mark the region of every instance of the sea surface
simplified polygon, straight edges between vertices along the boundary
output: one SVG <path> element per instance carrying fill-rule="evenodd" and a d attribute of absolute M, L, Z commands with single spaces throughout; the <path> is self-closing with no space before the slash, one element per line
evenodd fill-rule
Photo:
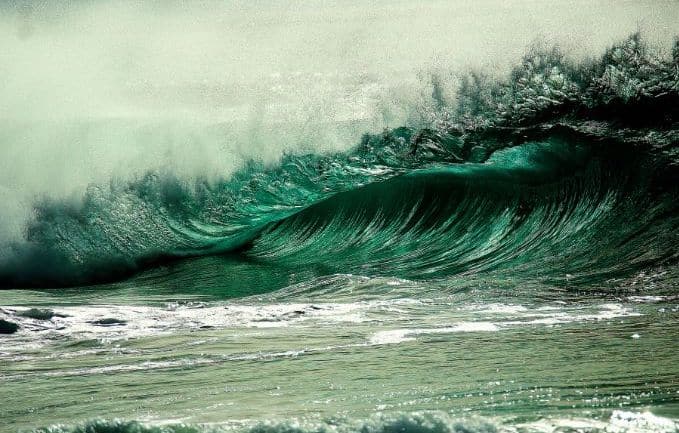
<path fill-rule="evenodd" d="M 440 84 L 433 80 L 431 117 L 426 125 L 393 127 L 364 135 L 349 151 L 288 153 L 275 162 L 249 161 L 227 178 L 187 180 L 171 171 L 150 171 L 134 179 L 91 184 L 78 200 L 39 197 L 21 239 L 3 247 L 0 275 L 0 421 L 1 432 L 156 433 L 223 432 L 286 433 L 678 432 L 679 424 L 679 41 L 665 54 L 650 49 L 636 33 L 587 62 L 570 61 L 557 49 L 532 50 L 501 80 L 470 73 L 458 82 L 455 106 L 447 106 Z"/>

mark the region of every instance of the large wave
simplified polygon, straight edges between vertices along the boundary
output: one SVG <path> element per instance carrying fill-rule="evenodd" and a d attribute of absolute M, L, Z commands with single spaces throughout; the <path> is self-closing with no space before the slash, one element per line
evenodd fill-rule
<path fill-rule="evenodd" d="M 428 128 L 401 127 L 366 136 L 351 151 L 333 154 L 285 155 L 275 167 L 253 160 L 228 179 L 187 181 L 169 172 L 149 172 L 135 180 L 91 185 L 81 199 L 69 201 L 42 198 L 34 205 L 34 214 L 24 229 L 24 241 L 5 246 L 0 265 L 1 287 L 68 286 L 117 279 L 163 260 L 209 254 L 235 254 L 297 267 L 312 264 L 326 272 L 355 271 L 418 278 L 437 278 L 455 274 L 506 271 L 556 282 L 617 278 L 641 269 L 676 265 L 679 227 L 678 195 L 679 179 L 679 40 L 669 54 L 651 50 L 637 34 L 612 47 L 597 60 L 574 63 L 556 49 L 531 51 L 504 81 L 474 73 L 461 80 L 455 105 L 443 99 L 439 81 L 433 79 L 433 109 Z"/>

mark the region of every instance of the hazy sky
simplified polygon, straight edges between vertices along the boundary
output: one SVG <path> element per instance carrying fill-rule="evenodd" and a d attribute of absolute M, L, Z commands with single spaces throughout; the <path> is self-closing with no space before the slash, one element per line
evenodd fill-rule
<path fill-rule="evenodd" d="M 405 101 L 417 94 L 418 77 L 428 70 L 462 70 L 471 66 L 501 71 L 521 57 L 527 46 L 538 41 L 557 43 L 574 56 L 596 55 L 612 43 L 639 29 L 651 40 L 666 44 L 679 32 L 679 1 L 541 1 L 535 0 L 411 1 L 243 1 L 158 1 L 145 3 L 77 1 L 0 2 L 0 196 L 6 204 L 0 214 L 7 228 L 12 217 L 26 212 L 35 193 L 61 195 L 82 189 L 85 185 L 166 165 L 182 174 L 227 174 L 250 156 L 274 161 L 285 150 L 334 150 L 350 147 L 363 129 L 345 131 L 332 126 L 350 120 L 363 120 L 362 128 L 376 129 L 403 121 Z M 390 103 L 391 118 L 381 118 Z"/>

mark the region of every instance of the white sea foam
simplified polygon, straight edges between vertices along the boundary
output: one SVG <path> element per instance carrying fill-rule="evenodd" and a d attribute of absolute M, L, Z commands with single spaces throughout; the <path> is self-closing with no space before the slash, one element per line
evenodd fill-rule
<path fill-rule="evenodd" d="M 462 322 L 452 326 L 437 328 L 398 329 L 394 330 L 380 331 L 372 335 L 369 340 L 371 344 L 393 344 L 415 340 L 416 336 L 430 334 L 466 333 L 475 332 L 494 332 L 500 330 L 498 325 L 488 322 Z"/>
<path fill-rule="evenodd" d="M 179 305 L 170 304 L 166 307 L 101 305 L 59 307 L 51 320 L 40 320 L 19 316 L 25 307 L 2 307 L 0 317 L 18 323 L 21 327 L 18 333 L 5 339 L 4 350 L 9 353 L 19 353 L 30 347 L 37 348 L 60 339 L 84 340 L 93 339 L 109 344 L 121 339 L 140 338 L 156 335 L 177 334 L 218 329 L 270 329 L 291 327 L 332 329 L 341 324 L 350 324 L 367 333 L 368 344 L 393 344 L 415 340 L 421 335 L 485 332 L 496 332 L 517 327 L 538 325 L 551 326 L 587 321 L 606 321 L 618 318 L 639 316 L 641 313 L 621 304 L 610 303 L 585 307 L 580 305 L 568 307 L 560 305 L 553 308 L 531 308 L 521 305 L 492 304 L 487 308 L 481 308 L 477 305 L 457 305 L 452 309 L 443 304 L 422 299 L 406 299 L 360 301 L 341 303 L 295 303 L 206 305 L 200 304 Z M 417 326 L 400 327 L 399 322 L 406 319 Z M 397 325 L 389 329 L 379 329 L 391 325 Z M 475 320 L 469 320 L 470 314 Z"/>
<path fill-rule="evenodd" d="M 625 433 L 674 433 L 679 431 L 679 425 L 676 420 L 658 416 L 650 412 L 639 412 L 614 410 L 608 421 L 585 418 L 545 418 L 538 421 L 516 425 L 504 425 L 498 431 L 505 432 L 551 433 L 568 432 Z"/>

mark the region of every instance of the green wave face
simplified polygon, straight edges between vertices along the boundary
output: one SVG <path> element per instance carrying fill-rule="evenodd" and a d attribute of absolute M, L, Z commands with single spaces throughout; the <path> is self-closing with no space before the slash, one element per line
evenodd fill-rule
<path fill-rule="evenodd" d="M 530 277 L 559 284 L 585 282 L 590 285 L 609 278 L 620 277 L 645 268 L 673 263 L 676 259 L 677 191 L 667 179 L 655 179 L 651 162 L 617 148 L 599 149 L 595 155 L 593 149 L 559 137 L 553 137 L 539 143 L 531 143 L 497 152 L 485 163 L 417 170 L 396 178 L 335 195 L 269 227 L 253 241 L 244 254 L 257 259 L 282 263 L 294 269 L 314 264 L 328 273 L 348 272 L 414 279 L 444 278 L 453 275 L 501 273 Z"/>
<path fill-rule="evenodd" d="M 49 245 L 53 267 L 42 273 L 10 274 L 8 285 L 67 284 L 118 278 L 142 266 L 165 263 L 171 258 L 190 256 L 214 257 L 170 265 L 180 273 L 184 291 L 218 291 L 218 297 L 240 296 L 275 290 L 304 279 L 342 273 L 442 281 L 447 278 L 486 277 L 531 281 L 563 287 L 604 287 L 610 279 L 624 279 L 640 270 L 664 268 L 674 269 L 678 252 L 677 169 L 664 159 L 619 142 L 599 143 L 581 134 L 555 131 L 544 137 L 494 151 L 483 162 L 449 163 L 418 160 L 414 167 L 371 165 L 367 167 L 337 166 L 337 172 L 324 172 L 304 188 L 289 189 L 292 174 L 308 180 L 313 176 L 304 170 L 330 163 L 328 158 L 291 158 L 272 172 L 255 167 L 241 182 L 236 179 L 202 194 L 199 189 L 190 190 L 178 180 L 151 176 L 138 183 L 123 201 L 139 208 L 129 218 L 142 219 L 142 224 L 121 220 L 126 232 L 116 234 L 114 245 L 109 237 L 95 237 L 98 220 L 90 220 L 93 211 L 100 216 L 103 204 L 112 217 L 121 198 L 102 200 L 93 189 L 83 207 L 76 211 L 45 203 L 44 213 L 32 228 L 40 246 L 60 236 L 63 241 Z M 179 286 L 177 272 L 164 275 L 153 270 L 132 281 L 157 278 L 166 284 Z M 21 259 L 35 270 L 35 260 L 44 260 L 44 251 L 29 250 Z M 401 137 L 390 135 L 370 138 L 383 146 Z M 78 253 L 79 262 L 55 253 Z"/>

